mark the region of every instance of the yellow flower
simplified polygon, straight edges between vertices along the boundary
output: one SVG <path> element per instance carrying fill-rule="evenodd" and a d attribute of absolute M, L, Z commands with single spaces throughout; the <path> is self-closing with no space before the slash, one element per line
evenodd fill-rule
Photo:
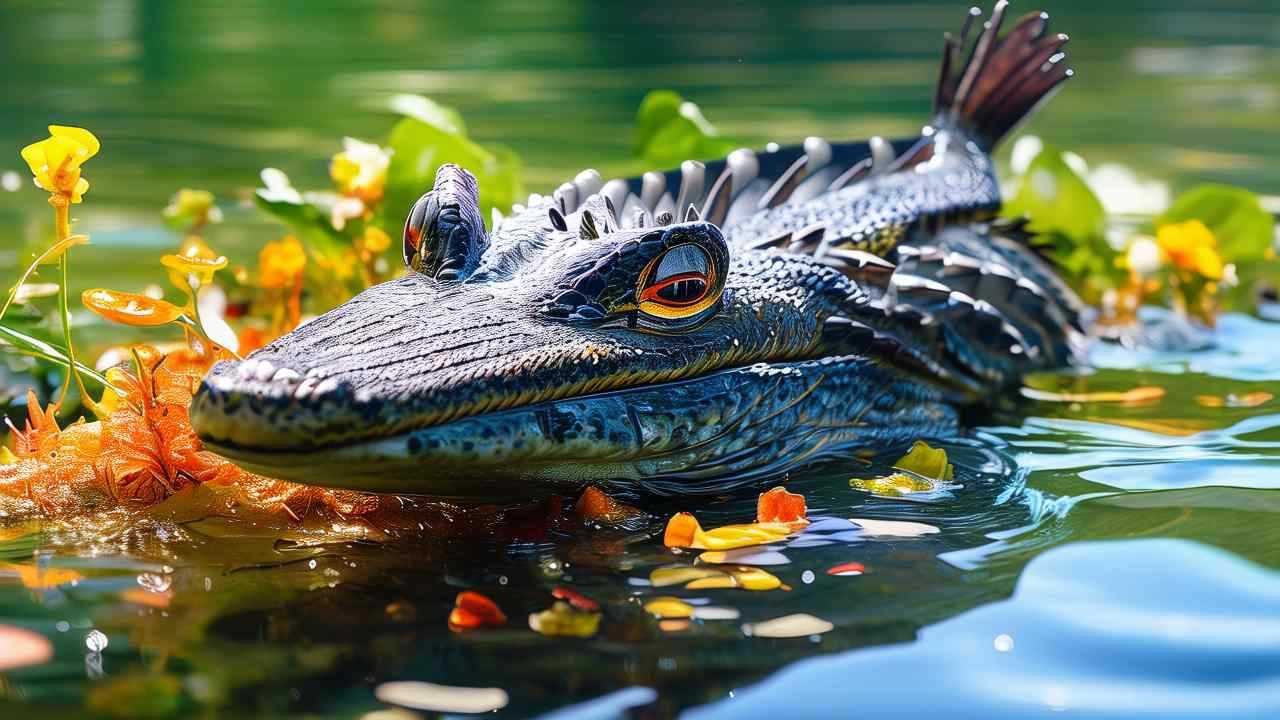
<path fill-rule="evenodd" d="M 259 253 L 259 283 L 261 287 L 278 289 L 292 287 L 299 282 L 307 261 L 306 255 L 302 245 L 295 236 L 289 235 L 280 240 L 267 243 Z"/>
<path fill-rule="evenodd" d="M 35 183 L 48 192 L 67 196 L 72 203 L 80 203 L 84 194 L 89 188 L 89 182 L 81 177 L 81 165 L 99 152 L 100 143 L 92 133 L 82 128 L 59 126 L 49 126 L 50 137 L 22 148 L 21 155 L 33 173 Z"/>
<path fill-rule="evenodd" d="M 330 168 L 331 176 L 342 194 L 359 198 L 367 204 L 377 203 L 383 196 L 391 154 L 377 145 L 346 137 L 343 142 L 344 150 L 333 157 Z"/>
<path fill-rule="evenodd" d="M 210 191 L 182 188 L 172 197 L 170 202 L 163 212 L 164 217 L 176 223 L 200 225 L 210 222 L 220 222 L 222 218 L 220 210 L 215 204 L 215 197 Z"/>
<path fill-rule="evenodd" d="M 1223 277 L 1224 265 L 1216 246 L 1216 239 L 1210 230 L 1200 220 L 1191 220 L 1185 222 L 1161 226 L 1157 232 L 1157 243 L 1162 251 L 1178 269 L 1195 273 L 1210 280 L 1219 280 Z"/>
<path fill-rule="evenodd" d="M 372 226 L 367 226 L 362 235 L 360 242 L 364 250 L 374 255 L 379 255 L 388 249 L 391 244 L 391 240 L 387 233 L 376 227 Z"/>

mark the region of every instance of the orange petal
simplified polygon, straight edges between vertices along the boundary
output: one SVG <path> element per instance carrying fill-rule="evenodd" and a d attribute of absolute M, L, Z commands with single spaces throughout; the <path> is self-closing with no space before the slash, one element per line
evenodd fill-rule
<path fill-rule="evenodd" d="M 806 520 L 807 509 L 805 499 L 803 495 L 788 492 L 782 487 L 777 487 L 759 495 L 757 513 L 757 523 L 770 523 L 774 522 L 789 523 Z"/>
<path fill-rule="evenodd" d="M 124 324 L 136 326 L 156 326 L 175 321 L 183 315 L 183 309 L 165 301 L 154 299 L 144 295 L 99 288 L 83 291 L 82 301 L 85 306 L 96 313 L 110 320 Z"/>
<path fill-rule="evenodd" d="M 641 511 L 628 505 L 618 502 L 596 487 L 591 486 L 584 491 L 575 505 L 575 511 L 584 520 L 605 525 L 619 525 L 643 515 Z"/>
<path fill-rule="evenodd" d="M 213 273 L 226 267 L 229 261 L 225 256 L 205 257 L 198 255 L 184 255 L 166 254 L 161 257 L 161 263 L 166 267 L 184 274 L 196 274 L 206 279 L 212 277 Z"/>
<path fill-rule="evenodd" d="M 663 541 L 667 547 L 693 547 L 698 536 L 702 534 L 702 528 L 694 516 L 686 512 L 682 512 L 672 516 L 665 529 Z"/>
<path fill-rule="evenodd" d="M 576 609 L 588 612 L 597 612 L 600 608 L 598 603 L 582 594 L 569 588 L 562 586 L 557 586 L 552 592 L 552 596 L 556 598 L 567 602 Z"/>
<path fill-rule="evenodd" d="M 495 626 L 505 624 L 507 619 L 505 615 L 491 599 L 479 593 L 472 591 L 464 591 L 459 593 L 455 601 L 456 605 L 449 617 L 449 625 L 451 629 L 472 629 L 487 626 Z"/>

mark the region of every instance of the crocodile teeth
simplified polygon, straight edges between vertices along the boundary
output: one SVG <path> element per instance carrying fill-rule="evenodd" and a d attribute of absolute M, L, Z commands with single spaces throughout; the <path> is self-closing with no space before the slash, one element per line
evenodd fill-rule
<path fill-rule="evenodd" d="M 629 190 L 627 183 L 623 180 L 619 179 L 612 179 L 604 185 L 600 193 L 610 201 L 615 212 L 614 219 L 616 223 L 621 224 L 626 203 L 628 198 Z"/>
<path fill-rule="evenodd" d="M 271 378 L 271 382 L 293 382 L 301 379 L 301 375 L 296 371 L 290 368 L 279 368 Z"/>
<path fill-rule="evenodd" d="M 563 183 L 553 194 L 553 198 L 559 206 L 561 212 L 566 215 L 575 211 L 578 206 L 579 199 L 577 187 L 572 183 Z"/>
<path fill-rule="evenodd" d="M 258 363 L 254 373 L 254 378 L 260 382 L 269 382 L 276 373 L 276 367 L 268 361 L 263 360 Z"/>

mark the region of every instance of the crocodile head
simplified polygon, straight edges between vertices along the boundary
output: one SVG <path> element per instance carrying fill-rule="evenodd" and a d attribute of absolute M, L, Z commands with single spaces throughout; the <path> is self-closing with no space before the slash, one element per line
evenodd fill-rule
<path fill-rule="evenodd" d="M 861 431 L 854 418 L 898 406 L 883 399 L 895 380 L 866 362 L 868 370 L 848 376 L 874 391 L 861 400 L 836 387 L 824 368 L 833 350 L 823 341 L 823 323 L 862 292 L 845 274 L 803 255 L 730 250 L 719 227 L 690 213 L 679 223 L 661 215 L 620 229 L 613 206 L 598 193 L 566 216 L 552 198 L 538 199 L 485 236 L 474 181 L 466 172 L 447 165 L 411 213 L 405 231 L 405 259 L 411 271 L 399 279 L 376 286 L 238 362 L 221 363 L 208 375 L 190 407 L 193 424 L 208 446 L 251 470 L 283 479 L 359 489 L 491 498 L 592 481 L 650 482 L 649 488 L 719 488 L 723 479 L 764 473 L 821 448 L 830 438 L 815 431 L 838 405 L 845 433 Z M 934 405 L 908 402 L 920 422 L 947 422 L 951 416 Z"/>

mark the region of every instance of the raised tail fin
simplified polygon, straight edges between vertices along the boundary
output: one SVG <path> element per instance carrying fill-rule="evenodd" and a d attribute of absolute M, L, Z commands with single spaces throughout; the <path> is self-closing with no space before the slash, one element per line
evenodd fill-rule
<path fill-rule="evenodd" d="M 992 148 L 1074 72 L 1063 63 L 1067 55 L 1061 50 L 1069 38 L 1064 34 L 1048 34 L 1048 13 L 1034 12 L 1022 18 L 1002 38 L 999 33 L 1008 3 L 1000 0 L 995 6 L 982 31 L 969 49 L 968 31 L 981 12 L 973 7 L 959 36 L 946 35 L 941 73 L 935 95 L 935 114 L 938 122 L 953 124 L 964 129 L 988 151 Z M 960 56 L 969 51 L 968 60 L 961 67 Z"/>

